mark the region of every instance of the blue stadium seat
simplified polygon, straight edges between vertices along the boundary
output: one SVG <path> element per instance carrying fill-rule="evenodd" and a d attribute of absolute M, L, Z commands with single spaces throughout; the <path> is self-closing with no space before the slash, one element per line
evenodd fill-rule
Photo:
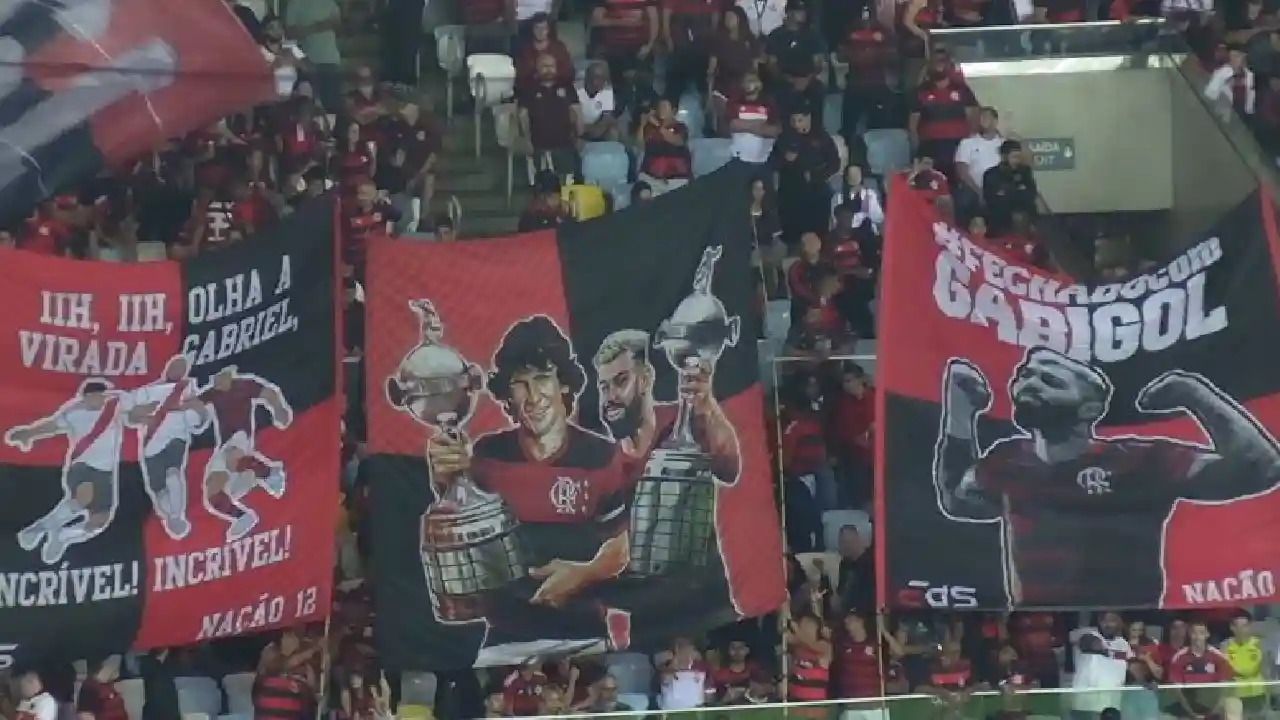
<path fill-rule="evenodd" d="M 696 93 L 687 93 L 680 98 L 676 114 L 677 121 L 685 125 L 691 138 L 702 138 L 705 126 L 705 107 L 701 96 Z"/>
<path fill-rule="evenodd" d="M 840 133 L 842 127 L 843 117 L 843 97 L 839 94 L 830 94 L 825 97 L 823 108 L 823 125 L 825 130 L 829 133 L 833 135 Z"/>
<path fill-rule="evenodd" d="M 183 714 L 204 714 L 211 718 L 219 715 L 222 708 L 222 691 L 216 681 L 208 677 L 180 677 L 175 679 L 180 709 Z"/>
<path fill-rule="evenodd" d="M 690 148 L 694 177 L 700 177 L 713 172 L 726 164 L 732 159 L 731 142 L 728 138 L 697 138 L 690 141 Z"/>
<path fill-rule="evenodd" d="M 628 706 L 635 711 L 646 711 L 650 709 L 649 697 L 645 694 L 633 693 L 627 693 L 618 695 L 618 702 Z"/>
<path fill-rule="evenodd" d="M 867 160 L 871 173 L 880 177 L 886 177 L 894 172 L 905 169 L 911 165 L 910 143 L 907 131 L 899 129 L 868 130 L 863 137 L 867 147 Z"/>
<path fill-rule="evenodd" d="M 629 161 L 625 147 L 620 142 L 590 142 L 585 145 L 582 154 L 583 182 L 608 189 L 612 188 L 627 181 Z"/>
<path fill-rule="evenodd" d="M 623 210 L 631 204 L 631 196 L 632 186 L 626 182 L 613 187 L 610 191 L 613 205 L 613 211 Z"/>
<path fill-rule="evenodd" d="M 653 668 L 647 655 L 638 653 L 613 653 L 606 656 L 609 671 L 618 681 L 620 694 L 648 694 L 652 680 Z"/>

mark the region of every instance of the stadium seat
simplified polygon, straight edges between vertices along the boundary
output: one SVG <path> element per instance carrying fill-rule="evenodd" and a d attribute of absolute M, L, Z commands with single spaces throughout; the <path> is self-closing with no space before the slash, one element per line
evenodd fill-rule
<path fill-rule="evenodd" d="M 886 177 L 894 172 L 905 169 L 910 166 L 911 160 L 910 144 L 907 131 L 899 129 L 868 130 L 863 137 L 867 147 L 867 161 L 871 173 L 880 177 Z"/>
<path fill-rule="evenodd" d="M 785 339 L 789 331 L 791 323 L 790 312 L 790 300 L 770 300 L 766 306 L 765 335 L 771 340 Z"/>
<path fill-rule="evenodd" d="M 865 511 L 844 509 L 845 510 L 831 510 L 823 513 L 822 520 L 824 531 L 823 539 L 827 548 L 838 548 L 838 540 L 840 531 L 844 526 L 853 525 L 861 536 L 869 541 L 872 536 L 872 523 L 869 515 Z"/>
<path fill-rule="evenodd" d="M 690 151 L 692 158 L 693 171 L 695 178 L 710 174 L 726 164 L 732 159 L 731 140 L 724 138 L 695 138 L 690 141 Z"/>
<path fill-rule="evenodd" d="M 226 695 L 228 709 L 230 713 L 235 713 L 253 715 L 252 690 L 255 679 L 254 672 L 227 674 L 222 681 L 222 687 Z"/>
<path fill-rule="evenodd" d="M 222 705 L 222 694 L 218 684 L 210 677 L 180 677 L 175 679 L 180 709 L 184 715 L 195 714 L 203 714 L 211 717 L 215 717 L 220 714 Z"/>
<path fill-rule="evenodd" d="M 614 653 L 606 656 L 610 674 L 614 676 L 618 682 L 620 694 L 635 694 L 646 695 L 649 691 L 653 673 L 653 668 L 647 655 L 636 653 Z"/>
<path fill-rule="evenodd" d="M 834 136 L 841 132 L 843 117 L 843 96 L 840 94 L 828 94 L 825 98 L 823 106 L 823 127 L 830 134 Z"/>
<path fill-rule="evenodd" d="M 437 64 L 446 73 L 446 122 L 452 121 L 454 103 L 454 81 L 461 76 L 466 65 L 465 36 L 465 27 L 460 25 L 442 25 L 434 28 L 433 32 L 436 43 Z"/>
<path fill-rule="evenodd" d="M 401 701 L 404 704 L 432 707 L 435 701 L 437 682 L 436 676 L 430 672 L 406 672 L 402 674 Z M 406 716 L 402 713 L 399 717 L 403 720 Z"/>
<path fill-rule="evenodd" d="M 131 720 L 141 720 L 143 708 L 145 703 L 145 695 L 144 680 L 137 678 L 120 680 L 115 683 L 115 688 L 122 698 L 128 715 Z"/>
<path fill-rule="evenodd" d="M 650 709 L 650 703 L 649 698 L 646 694 L 640 693 L 627 693 L 618 695 L 618 702 L 628 706 L 635 711 L 645 711 Z"/>
<path fill-rule="evenodd" d="M 218 716 L 217 720 L 253 720 L 252 713 L 231 713 Z"/>
<path fill-rule="evenodd" d="M 696 93 L 687 93 L 680 98 L 676 112 L 676 120 L 685 125 L 688 131 L 689 139 L 702 138 L 705 125 L 705 108 L 701 96 Z"/>
<path fill-rule="evenodd" d="M 481 157 L 481 131 L 483 111 L 487 108 L 500 104 L 513 95 L 516 73 L 513 59 L 509 55 L 484 53 L 479 53 L 466 57 L 467 71 L 470 91 L 474 100 L 475 148 L 476 157 Z"/>
<path fill-rule="evenodd" d="M 629 161 L 625 147 L 620 142 L 591 142 L 586 144 L 582 152 L 582 162 L 583 182 L 605 188 L 612 188 L 627 181 Z"/>
<path fill-rule="evenodd" d="M 622 210 L 630 206 L 632 186 L 628 183 L 622 183 L 614 186 L 610 191 L 614 211 Z"/>

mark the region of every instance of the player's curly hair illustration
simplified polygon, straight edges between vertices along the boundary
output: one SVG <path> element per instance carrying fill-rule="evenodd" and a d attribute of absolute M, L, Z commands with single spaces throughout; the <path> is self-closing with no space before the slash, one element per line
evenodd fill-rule
<path fill-rule="evenodd" d="M 566 409 L 572 413 L 576 398 L 585 386 L 586 376 L 567 337 L 551 319 L 544 315 L 537 315 L 517 322 L 508 330 L 493 358 L 493 369 L 489 374 L 486 387 L 493 398 L 506 405 L 510 400 L 510 382 L 513 375 L 521 370 L 534 369 L 543 370 L 554 369 L 561 385 L 570 391 L 565 396 Z"/>

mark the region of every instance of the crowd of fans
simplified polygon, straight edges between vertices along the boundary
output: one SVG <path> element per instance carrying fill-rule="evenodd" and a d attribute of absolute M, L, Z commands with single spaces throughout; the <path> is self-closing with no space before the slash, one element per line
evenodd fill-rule
<path fill-rule="evenodd" d="M 929 28 L 1160 15 L 1160 5 L 1146 0 L 1048 0 L 1027 6 L 971 0 L 902 2 L 891 25 L 869 4 L 791 0 L 600 0 L 584 10 L 590 38 L 586 57 L 574 57 L 556 33 L 557 0 L 466 0 L 467 48 L 511 54 L 515 65 L 516 126 L 536 190 L 519 229 L 553 226 L 677 190 L 696 176 L 695 140 L 727 140 L 728 155 L 755 168 L 749 189 L 761 298 L 788 309 L 776 420 L 791 601 L 777 616 L 739 623 L 698 638 L 675 638 L 662 653 L 540 659 L 519 667 L 438 673 L 434 698 L 414 698 L 407 678 L 381 672 L 374 647 L 371 587 L 365 580 L 371 519 L 356 469 L 362 454 L 359 396 L 351 393 L 334 616 L 330 626 L 34 669 L 0 691 L 0 717 L 53 720 L 71 707 L 81 720 L 170 720 L 191 711 L 279 719 L 311 717 L 320 709 L 347 720 L 384 720 L 420 701 L 442 718 L 533 716 L 925 694 L 951 716 L 1062 714 L 1059 698 L 1023 692 L 1071 684 L 1092 691 L 1067 700 L 1073 713 L 1111 717 L 1258 717 L 1271 707 L 1265 681 L 1273 676 L 1277 655 L 1247 612 L 1099 614 L 1088 623 L 1077 613 L 876 613 L 876 572 L 870 521 L 874 472 L 875 388 L 868 368 L 852 358 L 875 336 L 875 305 L 888 177 L 872 173 L 867 131 L 900 130 L 912 151 L 901 169 L 905 188 L 928 198 L 943 216 L 1027 263 L 1053 269 L 1055 257 L 1037 229 L 1048 214 L 1020 142 L 1002 131 L 998 108 L 981 106 L 946 47 L 930 39 Z M 30 217 L 0 228 L 0 242 L 44 254 L 124 262 L 188 257 L 247 240 L 308 198 L 333 190 L 343 199 L 342 245 L 351 303 L 361 302 L 365 236 L 385 230 L 453 241 L 455 217 L 432 214 L 442 123 L 415 90 L 381 83 L 364 67 L 345 86 L 335 34 L 345 23 L 334 0 L 291 0 L 282 19 L 233 6 L 277 71 L 281 99 L 233 116 L 41 204 Z M 1262 1 L 1225 3 L 1220 12 L 1172 16 L 1212 76 L 1204 96 L 1241 117 L 1273 153 L 1280 147 L 1280 23 Z M 582 181 L 583 157 L 598 143 L 619 143 L 627 149 L 627 187 L 595 189 L 599 197 L 565 192 Z M 1140 263 L 1124 242 L 1100 237 L 1094 253 L 1098 271 L 1121 277 Z M 348 354 L 358 361 L 363 332 L 357 319 L 347 331 Z M 1162 686 L 1228 682 L 1225 688 L 1168 689 Z M 970 697 L 997 690 L 979 714 Z M 852 712 L 879 712 L 877 704 L 854 704 Z"/>

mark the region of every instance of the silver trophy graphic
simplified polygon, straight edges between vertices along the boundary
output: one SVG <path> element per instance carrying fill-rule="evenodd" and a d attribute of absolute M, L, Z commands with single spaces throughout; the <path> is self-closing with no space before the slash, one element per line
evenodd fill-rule
<path fill-rule="evenodd" d="M 527 575 L 515 531 L 519 523 L 501 497 L 481 490 L 464 472 L 447 479 L 432 478 L 436 498 L 422 516 L 421 555 L 435 615 L 442 622 L 468 622 L 483 618 L 487 613 L 487 594 Z M 411 415 L 416 421 L 433 430 L 457 437 L 474 410 L 477 393 L 483 385 L 481 369 L 443 342 L 444 326 L 432 302 L 421 298 L 408 304 L 421 323 L 421 342 L 402 359 L 395 375 L 386 379 L 386 396 L 391 405 Z"/>
<path fill-rule="evenodd" d="M 660 575 L 680 570 L 707 568 L 715 556 L 715 479 L 712 473 L 712 456 L 695 440 L 691 402 L 681 397 L 671 435 L 651 453 L 634 493 L 631 511 L 631 553 L 628 571 L 638 575 Z M 740 333 L 740 318 L 729 317 L 723 303 L 711 293 L 714 267 L 722 254 L 721 245 L 705 249 L 695 275 L 692 293 L 680 303 L 671 317 L 662 323 L 655 335 L 655 347 L 661 349 L 677 372 L 696 369 L 704 363 L 713 368 L 725 349 L 737 345 Z"/>

